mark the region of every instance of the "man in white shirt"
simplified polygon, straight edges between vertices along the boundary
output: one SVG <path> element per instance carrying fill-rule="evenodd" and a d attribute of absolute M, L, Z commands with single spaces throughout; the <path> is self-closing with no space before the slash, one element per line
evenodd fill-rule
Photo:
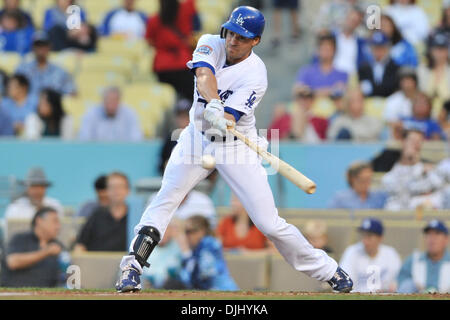
<path fill-rule="evenodd" d="M 395 292 L 396 287 L 395 280 L 401 267 L 401 260 L 399 255 L 396 250 L 392 247 L 382 244 L 384 228 L 381 221 L 375 218 L 366 218 L 358 229 L 361 234 L 361 241 L 349 247 L 345 250 L 341 259 L 340 264 L 348 273 L 354 282 L 354 290 L 351 292 Z"/>
<path fill-rule="evenodd" d="M 135 10 L 135 0 L 124 0 L 122 7 L 113 10 L 107 13 L 100 27 L 100 32 L 102 36 L 121 35 L 130 38 L 143 38 L 145 35 L 147 17 L 145 13 L 140 11 Z"/>
<path fill-rule="evenodd" d="M 52 185 L 47 179 L 44 171 L 40 168 L 32 168 L 28 173 L 24 183 L 26 187 L 26 195 L 17 199 L 8 206 L 5 213 L 5 219 L 32 219 L 39 208 L 46 207 L 50 207 L 56 210 L 61 217 L 63 214 L 63 208 L 59 201 L 46 195 L 47 188 Z"/>
<path fill-rule="evenodd" d="M 418 80 L 417 75 L 414 69 L 407 67 L 402 67 L 399 71 L 399 82 L 400 90 L 393 94 L 387 98 L 383 116 L 384 120 L 392 127 L 393 124 L 401 120 L 402 117 L 410 117 L 412 114 L 412 102 L 418 91 Z M 391 134 L 395 139 L 400 139 L 399 132 L 392 131 Z"/>

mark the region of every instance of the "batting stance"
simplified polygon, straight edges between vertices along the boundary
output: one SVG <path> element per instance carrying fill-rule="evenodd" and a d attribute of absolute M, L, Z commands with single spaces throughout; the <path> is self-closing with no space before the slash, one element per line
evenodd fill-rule
<path fill-rule="evenodd" d="M 217 161 L 216 167 L 219 173 L 243 204 L 250 217 L 259 230 L 272 241 L 287 262 L 296 269 L 320 281 L 327 281 L 336 292 L 351 292 L 353 283 L 347 274 L 324 251 L 313 248 L 296 227 L 287 223 L 283 218 L 279 217 L 268 181 L 267 174 L 256 153 L 249 149 L 244 143 L 227 133 L 227 126 L 232 126 L 255 142 L 267 146 L 267 141 L 256 134 L 254 110 L 261 100 L 267 88 L 267 73 L 264 63 L 251 49 L 260 43 L 265 24 L 265 19 L 262 13 L 251 7 L 238 7 L 232 13 L 228 21 L 223 24 L 220 35 L 205 34 L 200 38 L 192 59 L 187 65 L 195 73 L 196 87 L 193 106 L 190 111 L 190 124 L 182 132 L 177 144 L 172 153 L 163 176 L 162 185 L 156 196 L 146 209 L 139 223 L 135 228 L 136 235 L 130 244 L 129 255 L 124 256 L 120 265 L 122 274 L 115 287 L 120 292 L 137 291 L 141 289 L 140 276 L 144 267 L 149 267 L 147 260 L 164 233 L 174 213 L 187 193 L 212 172 L 202 167 L 200 159 L 204 153 L 213 154 L 216 158 L 222 156 L 228 161 Z M 229 161 L 237 156 L 245 155 L 245 161 Z"/>

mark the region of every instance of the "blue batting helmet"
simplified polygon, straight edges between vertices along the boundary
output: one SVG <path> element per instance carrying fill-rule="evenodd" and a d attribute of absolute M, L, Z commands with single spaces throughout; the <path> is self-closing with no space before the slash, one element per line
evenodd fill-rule
<path fill-rule="evenodd" d="M 229 30 L 238 34 L 244 37 L 252 39 L 256 37 L 261 37 L 264 30 L 265 24 L 265 19 L 263 14 L 258 10 L 252 7 L 248 6 L 240 6 L 233 10 L 230 16 L 229 20 L 222 25 L 221 33 L 221 37 L 224 38 L 226 34 L 226 30 Z"/>

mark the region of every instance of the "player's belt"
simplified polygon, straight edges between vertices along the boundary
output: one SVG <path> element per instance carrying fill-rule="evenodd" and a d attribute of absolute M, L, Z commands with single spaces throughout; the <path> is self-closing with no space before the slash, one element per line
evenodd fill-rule
<path fill-rule="evenodd" d="M 202 131 L 202 135 L 203 135 L 208 138 L 211 142 L 219 142 L 220 140 L 220 138 L 222 138 L 222 142 L 227 142 L 227 136 L 213 135 L 205 135 L 205 131 Z M 238 140 L 236 136 L 233 136 L 233 141 L 237 141 Z M 228 140 L 230 140 L 229 138 Z"/>

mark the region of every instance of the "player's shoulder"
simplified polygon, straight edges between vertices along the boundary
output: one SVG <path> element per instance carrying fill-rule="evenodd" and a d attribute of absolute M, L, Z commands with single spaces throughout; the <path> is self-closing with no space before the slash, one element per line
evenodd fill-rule
<path fill-rule="evenodd" d="M 198 43 L 200 45 L 204 45 L 209 44 L 214 46 L 223 45 L 224 45 L 225 41 L 224 39 L 219 36 L 221 35 L 209 34 L 204 34 L 199 38 Z"/>

